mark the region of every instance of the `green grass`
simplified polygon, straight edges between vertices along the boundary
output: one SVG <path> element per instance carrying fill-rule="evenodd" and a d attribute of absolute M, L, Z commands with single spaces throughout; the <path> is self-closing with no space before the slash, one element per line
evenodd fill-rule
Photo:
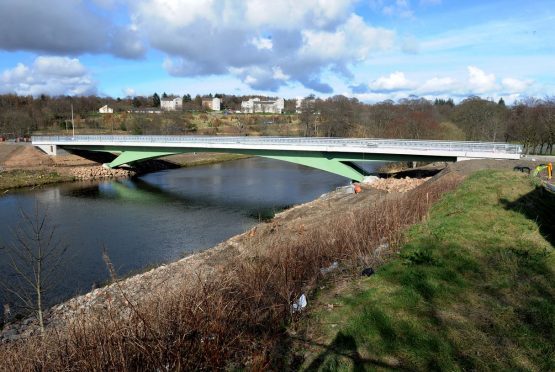
<path fill-rule="evenodd" d="M 427 221 L 412 228 L 398 258 L 383 266 L 372 276 L 349 283 L 336 295 L 337 291 L 321 292 L 307 321 L 305 339 L 299 343 L 306 357 L 303 367 L 310 370 L 368 370 L 395 369 L 428 370 L 555 370 L 555 257 L 553 244 L 555 240 L 555 197 L 534 186 L 524 175 L 505 172 L 480 172 L 468 178 L 455 192 L 447 195 L 433 208 Z"/>
<path fill-rule="evenodd" d="M 10 190 L 25 187 L 31 187 L 60 182 L 74 181 L 74 177 L 59 175 L 58 173 L 45 170 L 12 170 L 0 172 L 0 192 L 4 193 Z"/>

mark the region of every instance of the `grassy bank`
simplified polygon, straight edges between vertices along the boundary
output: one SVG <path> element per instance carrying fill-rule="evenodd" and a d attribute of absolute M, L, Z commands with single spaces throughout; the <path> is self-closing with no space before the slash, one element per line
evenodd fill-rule
<path fill-rule="evenodd" d="M 359 279 L 329 291 L 322 292 L 311 316 L 304 325 L 305 335 L 298 337 L 297 346 L 305 357 L 304 368 L 328 370 L 394 369 L 423 370 L 555 370 L 555 255 L 553 251 L 555 239 L 555 198 L 537 188 L 524 175 L 498 172 L 479 172 L 466 180 L 462 186 L 434 206 L 426 222 L 413 227 L 399 257 L 381 268 L 371 277 Z"/>
<path fill-rule="evenodd" d="M 0 192 L 6 192 L 10 190 L 25 187 L 33 187 L 48 184 L 62 182 L 72 181 L 74 178 L 70 176 L 64 176 L 46 169 L 36 170 L 23 169 L 21 170 L 12 170 L 0 172 Z"/>

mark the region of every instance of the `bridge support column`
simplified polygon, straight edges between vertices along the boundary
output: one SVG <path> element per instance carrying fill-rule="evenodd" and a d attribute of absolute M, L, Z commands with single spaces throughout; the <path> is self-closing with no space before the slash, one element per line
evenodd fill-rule
<path fill-rule="evenodd" d="M 315 156 L 305 156 L 283 155 L 260 155 L 263 157 L 275 159 L 303 165 L 336 174 L 350 179 L 356 181 L 361 182 L 365 175 L 360 171 L 360 167 L 356 169 L 344 163 L 337 159 Z"/>
<path fill-rule="evenodd" d="M 124 151 L 116 158 L 111 162 L 106 165 L 110 168 L 114 168 L 125 164 L 129 164 L 138 161 L 142 161 L 176 154 L 179 152 L 169 152 L 147 151 Z"/>

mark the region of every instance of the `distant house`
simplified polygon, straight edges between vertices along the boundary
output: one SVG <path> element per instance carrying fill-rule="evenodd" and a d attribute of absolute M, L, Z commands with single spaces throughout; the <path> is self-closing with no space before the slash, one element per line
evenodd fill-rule
<path fill-rule="evenodd" d="M 216 111 L 220 111 L 221 107 L 221 102 L 220 98 L 203 98 L 202 101 L 202 107 L 209 110 Z"/>
<path fill-rule="evenodd" d="M 160 104 L 160 108 L 165 111 L 176 111 L 181 109 L 182 107 L 182 99 L 178 97 L 174 98 L 165 98 L 161 99 Z"/>
<path fill-rule="evenodd" d="M 276 100 L 262 100 L 259 98 L 253 98 L 246 101 L 241 102 L 241 110 L 245 113 L 274 113 L 281 114 L 284 109 L 284 104 L 285 102 L 283 98 L 279 98 Z"/>
<path fill-rule="evenodd" d="M 99 113 L 104 114 L 113 113 L 113 109 L 109 107 L 107 106 L 109 105 L 106 105 L 102 107 L 98 110 Z"/>

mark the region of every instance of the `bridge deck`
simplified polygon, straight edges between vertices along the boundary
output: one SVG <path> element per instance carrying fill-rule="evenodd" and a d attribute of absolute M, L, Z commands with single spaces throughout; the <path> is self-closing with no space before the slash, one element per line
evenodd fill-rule
<path fill-rule="evenodd" d="M 119 148 L 123 151 L 127 148 L 136 148 L 176 149 L 182 148 L 193 149 L 224 149 L 228 151 L 256 150 L 295 151 L 327 153 L 344 153 L 429 156 L 433 157 L 470 158 L 519 159 L 523 148 L 519 145 L 500 143 L 439 141 L 373 139 L 335 138 L 289 137 L 257 137 L 185 136 L 138 136 L 85 135 L 76 137 L 54 136 L 36 136 L 31 139 L 35 146 L 50 146 L 54 145 L 66 148 L 78 147 L 80 148 L 89 147 Z"/>

